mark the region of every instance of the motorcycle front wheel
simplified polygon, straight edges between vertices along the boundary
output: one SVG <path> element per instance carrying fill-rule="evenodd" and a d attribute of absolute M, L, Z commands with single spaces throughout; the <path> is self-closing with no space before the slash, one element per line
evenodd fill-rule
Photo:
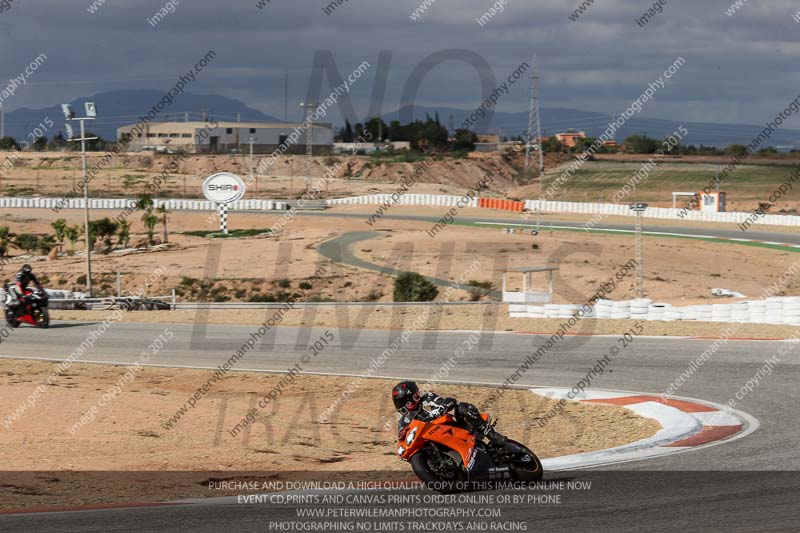
<path fill-rule="evenodd" d="M 543 476 L 543 468 L 540 460 L 533 451 L 526 446 L 514 440 L 509 440 L 506 445 L 508 450 L 512 453 L 511 457 L 508 462 L 511 470 L 512 477 L 516 480 L 522 482 L 536 482 L 541 480 Z"/>
<path fill-rule="evenodd" d="M 7 323 L 11 328 L 15 328 L 19 327 L 20 323 L 16 318 L 14 311 L 10 309 L 6 308 L 5 311 L 5 318 Z"/>
<path fill-rule="evenodd" d="M 422 482 L 430 489 L 445 494 L 462 491 L 466 476 L 461 464 L 448 454 L 438 450 L 424 449 L 414 455 L 410 461 L 413 471 Z"/>
<path fill-rule="evenodd" d="M 34 317 L 36 321 L 38 327 L 45 329 L 49 327 L 50 323 L 50 319 L 48 311 L 44 308 L 41 308 L 34 311 Z"/>

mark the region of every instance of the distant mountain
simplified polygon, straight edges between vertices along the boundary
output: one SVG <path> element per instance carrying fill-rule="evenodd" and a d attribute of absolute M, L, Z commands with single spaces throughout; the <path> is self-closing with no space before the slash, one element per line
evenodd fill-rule
<path fill-rule="evenodd" d="M 634 117 L 616 131 L 616 138 L 619 142 L 631 135 L 644 133 L 653 138 L 663 138 L 673 133 L 681 124 L 690 132 L 685 140 L 685 144 L 716 146 L 723 147 L 732 144 L 748 144 L 764 129 L 764 125 L 728 124 L 690 122 Z M 597 137 L 605 130 L 612 119 L 609 115 L 564 108 L 542 108 L 541 113 L 543 135 L 550 135 L 570 129 L 585 131 L 588 136 Z M 495 113 L 490 126 L 480 122 L 470 128 L 480 133 L 501 133 L 509 137 L 520 135 L 527 130 L 528 120 L 528 112 L 515 113 Z M 426 114 L 432 117 L 438 112 L 441 124 L 448 126 L 451 122 L 457 129 L 472 114 L 473 110 L 439 107 L 414 106 L 413 117 L 425 120 Z M 780 129 L 775 131 L 767 145 L 800 147 L 800 130 Z M 401 115 L 405 120 L 411 114 L 408 108 L 384 115 L 384 121 L 399 120 Z"/>
<path fill-rule="evenodd" d="M 83 115 L 85 101 L 96 102 L 99 119 L 91 123 L 87 122 L 88 129 L 106 139 L 116 139 L 116 128 L 138 121 L 139 116 L 146 114 L 151 108 L 163 98 L 165 92 L 157 90 L 120 90 L 100 93 L 70 102 L 78 115 Z M 280 120 L 248 106 L 239 100 L 216 95 L 198 95 L 190 93 L 185 93 L 175 98 L 171 106 L 165 107 L 157 117 L 155 121 L 177 120 L 184 121 L 187 112 L 190 120 L 201 120 L 202 110 L 208 111 L 209 117 L 221 121 L 235 121 L 238 113 L 243 121 L 281 122 Z M 5 133 L 18 139 L 23 139 L 47 117 L 55 123 L 46 136 L 51 137 L 59 131 L 64 131 L 64 118 L 59 105 L 40 109 L 21 108 L 5 114 Z"/>
<path fill-rule="evenodd" d="M 685 143 L 697 145 L 724 146 L 737 143 L 748 144 L 765 126 L 754 125 L 689 122 L 634 117 L 616 132 L 616 140 L 621 141 L 629 135 L 645 133 L 651 137 L 662 138 L 671 134 L 681 125 L 690 130 Z M 147 113 L 164 95 L 162 90 L 120 90 L 100 93 L 70 102 L 78 113 L 82 113 L 84 101 L 93 101 L 97 104 L 99 119 L 87 125 L 91 131 L 107 139 L 115 139 L 118 127 L 137 121 L 139 116 Z M 242 101 L 217 95 L 200 95 L 185 93 L 174 100 L 173 104 L 162 110 L 156 121 L 183 120 L 188 112 L 190 120 L 200 120 L 202 110 L 208 111 L 210 117 L 222 121 L 235 121 L 238 113 L 243 121 L 281 122 L 280 120 L 248 106 Z M 542 108 L 542 133 L 549 135 L 571 129 L 582 131 L 593 137 L 600 135 L 612 119 L 609 115 L 566 108 Z M 47 137 L 65 129 L 60 104 L 41 109 L 20 108 L 5 114 L 5 133 L 22 140 L 47 117 L 55 123 Z M 438 112 L 442 124 L 446 126 L 451 122 L 457 129 L 474 111 L 445 107 L 415 106 L 412 114 L 409 108 L 384 114 L 384 121 L 404 119 L 410 116 L 422 119 L 428 114 L 433 117 Z M 469 128 L 481 133 L 498 132 L 509 137 L 523 134 L 527 128 L 528 118 L 527 110 L 517 113 L 495 113 L 490 124 L 480 120 Z M 775 146 L 800 146 L 800 130 L 780 129 L 774 132 L 769 144 Z"/>

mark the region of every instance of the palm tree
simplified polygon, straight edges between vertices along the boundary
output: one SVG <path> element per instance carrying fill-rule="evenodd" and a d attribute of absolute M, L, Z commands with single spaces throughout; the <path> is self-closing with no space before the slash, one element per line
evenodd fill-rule
<path fill-rule="evenodd" d="M 142 217 L 142 220 L 146 227 L 148 242 L 148 246 L 152 246 L 154 243 L 154 237 L 153 239 L 155 225 L 158 223 L 158 217 L 153 214 L 154 201 L 151 195 L 143 193 L 137 196 L 136 206 L 137 208 L 145 211 Z"/>
<path fill-rule="evenodd" d="M 53 222 L 51 225 L 54 229 L 55 237 L 58 243 L 59 251 L 63 251 L 63 242 L 65 238 L 65 232 L 67 225 L 65 219 L 61 218 Z"/>
<path fill-rule="evenodd" d="M 105 247 L 103 253 L 109 253 L 113 247 L 112 238 L 117 234 L 118 224 L 106 217 L 98 220 L 90 221 L 91 246 L 93 249 L 97 239 L 101 239 Z"/>
<path fill-rule="evenodd" d="M 145 224 L 148 242 L 148 246 L 152 246 L 154 243 L 154 229 L 158 221 L 158 217 L 154 215 L 151 209 L 148 209 L 142 217 L 142 220 Z"/>
<path fill-rule="evenodd" d="M 56 238 L 51 235 L 45 235 L 38 238 L 37 247 L 43 255 L 48 255 L 51 251 L 56 245 Z"/>
<path fill-rule="evenodd" d="M 130 229 L 131 225 L 128 221 L 123 219 L 119 222 L 117 235 L 118 237 L 118 245 L 120 245 L 124 248 L 128 247 L 130 240 Z"/>
<path fill-rule="evenodd" d="M 75 246 L 80 237 L 82 232 L 82 228 L 78 225 L 68 226 L 65 229 L 65 237 L 69 240 L 71 244 L 71 248 L 70 252 L 74 253 Z"/>
<path fill-rule="evenodd" d="M 17 236 L 11 232 L 8 226 L 0 226 L 0 257 L 5 256 L 10 246 L 11 241 Z"/>
<path fill-rule="evenodd" d="M 167 217 L 168 213 L 169 213 L 167 209 L 165 204 L 160 205 L 156 210 L 162 217 L 161 221 L 163 226 L 163 241 L 164 243 L 168 242 Z"/>
<path fill-rule="evenodd" d="M 144 193 L 140 193 L 142 194 L 137 195 L 136 208 L 142 210 L 146 211 L 151 210 L 154 206 L 154 201 L 151 195 Z"/>

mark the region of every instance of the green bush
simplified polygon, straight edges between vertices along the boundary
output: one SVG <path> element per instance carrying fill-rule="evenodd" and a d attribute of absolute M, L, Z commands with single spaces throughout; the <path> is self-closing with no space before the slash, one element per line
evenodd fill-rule
<path fill-rule="evenodd" d="M 368 302 L 373 302 L 378 301 L 382 297 L 382 293 L 377 291 L 373 290 L 363 299 Z"/>
<path fill-rule="evenodd" d="M 306 281 L 304 281 L 299 284 L 299 288 L 303 290 L 308 290 L 312 289 L 313 285 L 310 283 Z"/>
<path fill-rule="evenodd" d="M 25 233 L 17 236 L 16 239 L 15 245 L 19 248 L 31 254 L 37 247 L 39 243 L 39 236 L 32 234 Z"/>
<path fill-rule="evenodd" d="M 470 280 L 467 284 L 470 288 L 468 290 L 470 297 L 470 301 L 479 301 L 483 297 L 488 295 L 494 288 L 494 282 L 488 281 Z"/>
<path fill-rule="evenodd" d="M 263 294 L 259 293 L 250 296 L 247 301 L 250 302 L 275 302 L 276 300 L 274 296 L 270 294 Z"/>
<path fill-rule="evenodd" d="M 433 284 L 418 273 L 412 272 L 403 272 L 395 279 L 393 296 L 395 302 L 421 302 L 434 300 L 438 294 L 438 290 Z"/>

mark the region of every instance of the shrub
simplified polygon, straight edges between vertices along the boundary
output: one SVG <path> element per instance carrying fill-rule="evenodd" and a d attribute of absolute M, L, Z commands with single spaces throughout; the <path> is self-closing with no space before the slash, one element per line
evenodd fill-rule
<path fill-rule="evenodd" d="M 479 301 L 483 297 L 489 294 L 494 288 L 494 283 L 490 281 L 485 281 L 471 280 L 466 284 L 471 288 L 468 290 L 470 298 L 470 301 Z"/>
<path fill-rule="evenodd" d="M 313 286 L 312 284 L 306 281 L 304 281 L 299 284 L 299 288 L 303 290 L 310 290 Z"/>
<path fill-rule="evenodd" d="M 291 281 L 288 279 L 281 279 L 276 282 L 279 287 L 285 289 L 291 287 Z"/>
<path fill-rule="evenodd" d="M 383 294 L 377 291 L 373 290 L 364 298 L 364 301 L 370 302 L 379 301 Z"/>
<path fill-rule="evenodd" d="M 275 302 L 276 300 L 274 296 L 270 294 L 263 294 L 259 293 L 250 296 L 247 301 L 250 302 Z"/>
<path fill-rule="evenodd" d="M 21 234 L 16 237 L 16 241 L 15 243 L 17 247 L 29 253 L 33 252 L 37 247 L 39 243 L 39 237 L 35 235 L 24 233 L 26 234 Z"/>
<path fill-rule="evenodd" d="M 395 302 L 416 302 L 431 301 L 435 299 L 438 294 L 438 290 L 433 284 L 418 273 L 414 272 L 403 272 L 395 280 L 393 297 Z"/>

